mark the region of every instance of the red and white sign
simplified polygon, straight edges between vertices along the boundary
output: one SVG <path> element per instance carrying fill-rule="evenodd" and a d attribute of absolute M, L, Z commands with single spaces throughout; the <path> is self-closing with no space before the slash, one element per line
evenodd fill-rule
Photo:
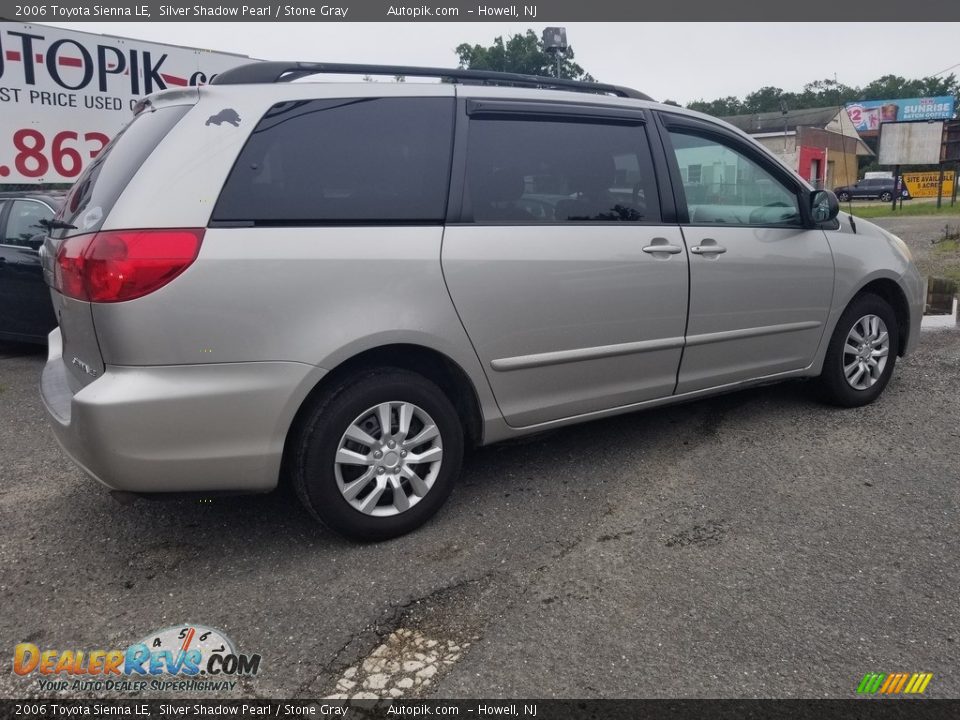
<path fill-rule="evenodd" d="M 109 140 L 132 118 L 132 108 L 139 98 L 164 89 L 205 84 L 222 71 L 251 61 L 249 57 L 27 24 L 0 22 L 0 183 L 72 183 Z"/>

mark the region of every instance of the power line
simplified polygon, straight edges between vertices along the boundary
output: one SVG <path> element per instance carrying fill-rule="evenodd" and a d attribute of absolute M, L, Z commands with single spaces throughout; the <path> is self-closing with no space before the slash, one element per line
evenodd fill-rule
<path fill-rule="evenodd" d="M 956 68 L 960 67 L 960 63 L 957 63 L 934 74 L 929 77 L 935 77 Z"/>

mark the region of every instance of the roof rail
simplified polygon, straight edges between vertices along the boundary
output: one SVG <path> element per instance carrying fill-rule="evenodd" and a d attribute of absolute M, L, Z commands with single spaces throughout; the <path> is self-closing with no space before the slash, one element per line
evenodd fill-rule
<path fill-rule="evenodd" d="M 318 63 L 266 61 L 241 65 L 220 73 L 211 82 L 216 85 L 249 84 L 269 84 L 296 79 L 317 74 L 398 75 L 402 76 L 446 78 L 455 81 L 468 81 L 530 87 L 539 87 L 598 93 L 611 94 L 621 97 L 652 101 L 652 97 L 633 89 L 615 85 L 523 74 L 470 69 L 336 63 Z"/>

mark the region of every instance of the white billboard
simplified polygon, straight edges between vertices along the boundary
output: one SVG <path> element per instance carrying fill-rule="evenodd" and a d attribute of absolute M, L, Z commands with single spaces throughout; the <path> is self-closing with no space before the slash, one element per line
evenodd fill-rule
<path fill-rule="evenodd" d="M 915 122 L 905 122 L 885 123 L 880 126 L 879 151 L 878 163 L 883 166 L 936 164 L 940 163 L 944 121 Z"/>
<path fill-rule="evenodd" d="M 139 97 L 164 89 L 204 84 L 224 70 L 252 61 L 249 57 L 30 24 L 0 22 L 0 183 L 71 183 L 109 140 L 132 116 L 131 110 Z"/>

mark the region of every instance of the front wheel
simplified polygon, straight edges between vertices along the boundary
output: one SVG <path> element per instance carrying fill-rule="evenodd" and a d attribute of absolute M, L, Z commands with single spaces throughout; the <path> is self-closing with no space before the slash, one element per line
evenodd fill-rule
<path fill-rule="evenodd" d="M 852 196 L 847 192 L 841 192 L 837 194 L 838 201 L 843 202 L 848 202 Z"/>
<path fill-rule="evenodd" d="M 315 517 L 338 533 L 356 540 L 382 540 L 408 533 L 428 520 L 447 499 L 459 474 L 463 452 L 463 430 L 453 405 L 436 385 L 420 375 L 396 369 L 375 370 L 342 385 L 320 399 L 310 411 L 295 441 L 292 472 L 294 484 L 300 499 Z"/>
<path fill-rule="evenodd" d="M 857 407 L 871 403 L 882 393 L 892 375 L 899 345 L 899 330 L 895 314 L 889 304 L 878 295 L 864 294 L 855 298 L 840 317 L 830 341 L 819 382 L 825 401 L 845 407 Z"/>
<path fill-rule="evenodd" d="M 893 198 L 893 196 L 891 192 L 882 192 L 879 199 L 884 202 L 891 202 Z"/>

